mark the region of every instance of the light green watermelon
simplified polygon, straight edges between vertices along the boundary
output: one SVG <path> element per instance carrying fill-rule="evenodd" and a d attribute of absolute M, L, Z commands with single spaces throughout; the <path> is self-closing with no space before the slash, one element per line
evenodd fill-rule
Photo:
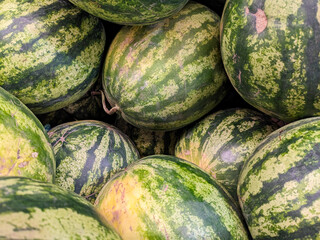
<path fill-rule="evenodd" d="M 0 87 L 0 177 L 5 176 L 23 176 L 47 182 L 53 182 L 56 168 L 54 154 L 46 132 L 44 128 L 40 122 L 30 110 L 18 99 Z"/>
<path fill-rule="evenodd" d="M 237 239 L 241 240 L 250 239 L 236 207 L 230 197 L 216 181 L 198 167 L 184 160 L 168 155 L 154 155 L 143 158 L 112 178 L 104 187 L 98 197 L 95 204 L 96 208 L 110 223 L 118 232 L 123 239 Z"/>
<path fill-rule="evenodd" d="M 52 239 L 106 239 L 111 240 L 120 238 L 113 228 L 98 214 L 92 205 L 77 195 L 50 183 L 45 183 L 27 178 L 21 177 L 0 177 L 0 239 L 44 239 L 48 240 Z"/>
<path fill-rule="evenodd" d="M 239 108 L 231 108 L 212 113 L 199 121 L 195 124 L 185 129 L 176 144 L 175 149 L 175 156 L 192 162 L 197 165 L 209 174 L 224 186 L 237 202 L 237 185 L 240 172 L 244 163 L 260 142 L 271 133 L 278 128 L 277 124 L 272 121 L 270 117 L 254 110 Z"/>

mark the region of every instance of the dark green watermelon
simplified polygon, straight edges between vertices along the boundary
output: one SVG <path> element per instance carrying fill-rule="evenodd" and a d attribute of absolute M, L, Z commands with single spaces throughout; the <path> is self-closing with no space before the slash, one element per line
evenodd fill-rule
<path fill-rule="evenodd" d="M 105 46 L 105 31 L 101 21 L 76 7 L 66 0 L 44 0 L 34 1 L 30 0 L 24 1 L 12 0 L 14 1 L 0 1 L 0 86 L 16 96 L 34 112 L 38 114 L 57 110 L 77 100 L 84 95 L 96 80 L 99 74 Z"/>
<path fill-rule="evenodd" d="M 209 112 L 223 99 L 227 91 L 227 77 L 223 68 L 220 51 L 219 33 L 220 17 L 202 4 L 190 2 L 181 11 L 170 18 L 150 26 L 124 26 L 117 35 L 110 46 L 105 62 L 102 81 L 105 93 L 110 104 L 128 122 L 137 127 L 152 130 L 158 130 L 169 131 L 181 128 L 200 118 Z"/>
<path fill-rule="evenodd" d="M 155 23 L 164 19 L 178 12 L 189 0 L 119 0 L 115 1 L 109 0 L 69 0 L 74 4 L 79 7 L 93 15 L 105 20 L 119 24 L 126 25 L 146 25 Z"/>
<path fill-rule="evenodd" d="M 320 235 L 320 117 L 314 117 L 293 122 L 275 131 L 259 144 L 253 153 L 245 163 L 239 178 L 238 187 L 238 194 L 241 207 L 250 231 L 254 239 L 260 240 L 271 239 L 281 239 L 285 240 L 304 239 L 318 239 Z"/>
<path fill-rule="evenodd" d="M 62 187 L 78 194 L 93 202 L 104 184 L 116 173 L 124 169 L 130 164 L 139 159 L 139 154 L 136 148 L 129 138 L 118 129 L 109 124 L 103 122 L 90 120 L 85 120 L 66 123 L 57 126 L 51 129 L 48 133 L 51 144 L 52 144 L 56 160 L 57 169 L 55 183 Z"/>
<path fill-rule="evenodd" d="M 223 62 L 227 73 L 234 87 L 246 101 L 256 108 L 267 114 L 287 122 L 307 117 L 320 115 L 320 87 L 319 83 L 320 69 L 320 32 L 319 17 L 320 1 L 316 0 L 308 1 L 274 0 L 230 0 L 226 2 L 221 23 L 221 50 Z"/>

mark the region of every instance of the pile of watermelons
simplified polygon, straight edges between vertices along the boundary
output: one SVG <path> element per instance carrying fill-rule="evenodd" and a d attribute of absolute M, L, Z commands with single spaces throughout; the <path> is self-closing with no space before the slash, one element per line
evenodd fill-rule
<path fill-rule="evenodd" d="M 129 0 L 125 1 L 97 0 L 1 0 L 0 5 L 0 239 L 224 239 L 320 239 L 320 0 L 210 0 Z"/>

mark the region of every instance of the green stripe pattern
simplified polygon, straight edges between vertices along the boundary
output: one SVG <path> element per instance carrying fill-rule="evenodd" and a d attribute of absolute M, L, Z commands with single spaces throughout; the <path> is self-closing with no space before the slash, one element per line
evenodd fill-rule
<path fill-rule="evenodd" d="M 219 103 L 225 95 L 227 78 L 223 68 L 219 45 L 219 31 L 220 17 L 208 8 L 198 3 L 189 3 L 177 14 L 170 18 L 150 26 L 124 26 L 117 35 L 110 46 L 105 62 L 103 74 L 103 86 L 108 100 L 112 106 L 117 106 L 123 118 L 131 124 L 137 127 L 153 130 L 163 130 L 168 131 L 180 128 L 198 119 L 207 113 Z"/>
<path fill-rule="evenodd" d="M 286 240 L 299 239 L 319 239 L 320 235 L 320 190 L 320 117 L 313 117 L 291 123 L 277 130 L 271 134 L 261 142 L 245 164 L 239 178 L 238 193 L 241 207 L 251 233 L 254 239 L 282 239 Z"/>
<path fill-rule="evenodd" d="M 46 182 L 53 182 L 55 175 L 55 163 L 54 154 L 46 132 L 44 128 L 40 122 L 28 108 L 18 99 L 0 87 L 0 169 L 0 177 L 7 176 L 24 176 Z"/>
<path fill-rule="evenodd" d="M 175 147 L 175 156 L 185 159 L 197 165 L 213 177 L 225 187 L 235 200 L 237 200 L 237 188 L 238 178 L 243 164 L 248 158 L 258 144 L 268 135 L 279 127 L 267 116 L 256 111 L 248 109 L 232 108 L 233 109 L 222 110 L 211 114 L 194 125 L 185 129 Z"/>
<path fill-rule="evenodd" d="M 92 205 L 77 195 L 50 183 L 45 183 L 27 178 L 21 177 L 0 177 L 0 239 L 100 239 L 121 239 L 118 235 L 100 216 L 94 209 Z"/>
<path fill-rule="evenodd" d="M 320 30 L 320 2 L 316 0 L 281 0 L 277 1 L 269 0 L 229 0 L 226 4 L 222 18 L 221 31 L 221 51 L 224 64 L 231 82 L 244 99 L 253 106 L 266 113 L 288 122 L 307 117 L 320 115 L 320 86 L 318 78 L 320 71 Z"/>
<path fill-rule="evenodd" d="M 140 154 L 141 157 L 145 157 L 150 155 L 161 154 L 174 155 L 174 150 L 178 135 L 179 135 L 180 130 L 170 131 L 154 131 L 135 127 L 127 122 L 121 118 L 117 118 L 115 122 L 115 126 L 128 135 L 135 145 Z"/>
<path fill-rule="evenodd" d="M 115 1 L 109 0 L 69 0 L 74 4 L 84 10 L 95 16 L 108 21 L 124 25 L 146 25 L 155 23 L 172 15 L 176 13 L 181 10 L 188 0 L 119 0 Z"/>
<path fill-rule="evenodd" d="M 109 124 L 92 120 L 84 120 L 65 123 L 57 126 L 51 129 L 48 133 L 55 154 L 57 170 L 56 175 L 56 184 L 64 188 L 74 192 L 84 197 L 89 201 L 93 203 L 104 184 L 109 180 L 111 176 L 123 169 L 133 162 L 139 159 L 139 154 L 136 148 L 129 138 L 118 129 Z"/>
<path fill-rule="evenodd" d="M 163 155 L 152 155 L 144 158 L 133 164 L 126 170 L 117 175 L 107 183 L 100 193 L 95 204 L 96 208 L 110 223 L 118 232 L 123 239 L 248 239 L 248 235 L 235 207 L 227 194 L 214 179 L 193 164 L 173 156 Z"/>
<path fill-rule="evenodd" d="M 38 114 L 57 110 L 79 99 L 97 79 L 100 69 L 105 42 L 105 34 L 103 26 L 99 19 L 88 14 L 64 0 L 45 0 L 35 1 L 1 0 L 0 6 L 0 86 L 15 95 L 33 111 Z"/>

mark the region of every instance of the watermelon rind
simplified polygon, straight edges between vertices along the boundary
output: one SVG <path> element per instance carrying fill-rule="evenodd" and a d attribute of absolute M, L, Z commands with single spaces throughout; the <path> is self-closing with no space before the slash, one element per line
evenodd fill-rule
<path fill-rule="evenodd" d="M 56 162 L 56 174 L 55 183 L 60 186 L 68 190 L 73 191 L 93 203 L 104 184 L 116 173 L 124 169 L 129 165 L 140 158 L 139 153 L 135 146 L 128 136 L 112 125 L 100 121 L 90 120 L 83 120 L 81 121 L 75 121 L 61 124 L 51 129 L 48 133 L 50 142 L 54 151 Z"/>
<path fill-rule="evenodd" d="M 0 1 L 0 86 L 16 96 L 36 114 L 45 113 L 57 110 L 75 101 L 85 94 L 98 77 L 104 55 L 106 36 L 102 21 L 76 7 L 66 0 L 14 1 Z"/>
<path fill-rule="evenodd" d="M 126 170 L 114 176 L 102 189 L 95 203 L 96 208 L 110 223 L 123 239 L 248 239 L 247 232 L 236 207 L 230 197 L 219 184 L 207 174 L 193 164 L 173 156 L 165 155 L 155 155 L 145 157 L 131 165 Z"/>
<path fill-rule="evenodd" d="M 0 177 L 0 239 L 95 239 L 121 239 L 113 228 L 99 215 L 91 204 L 76 194 L 63 189 L 53 184 L 46 183 L 23 177 Z"/>
<path fill-rule="evenodd" d="M 54 182 L 56 168 L 54 154 L 45 129 L 41 123 L 31 111 L 21 101 L 11 94 L 0 87 L 0 177 L 5 176 L 23 176 L 47 182 Z"/>
<path fill-rule="evenodd" d="M 207 7 L 198 3 L 189 2 L 180 12 L 169 18 L 151 26 L 124 26 L 115 37 L 108 51 L 104 66 L 102 84 L 107 98 L 112 107 L 118 110 L 124 120 L 139 128 L 162 131 L 169 131 L 181 128 L 195 121 L 209 112 L 223 99 L 227 91 L 227 78 L 222 64 L 220 51 L 219 32 L 220 17 Z"/>
<path fill-rule="evenodd" d="M 254 239 L 318 239 L 320 235 L 320 210 L 319 206 L 320 200 L 320 176 L 320 117 L 311 117 L 291 123 L 275 131 L 259 144 L 256 149 L 245 163 L 239 178 L 238 187 L 239 202 L 250 231 Z"/>

